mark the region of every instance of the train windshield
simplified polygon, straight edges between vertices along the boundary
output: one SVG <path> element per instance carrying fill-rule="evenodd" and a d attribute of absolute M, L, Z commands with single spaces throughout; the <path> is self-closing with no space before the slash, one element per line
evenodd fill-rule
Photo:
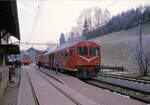
<path fill-rule="evenodd" d="M 90 47 L 90 56 L 99 56 L 99 48 L 97 47 Z"/>
<path fill-rule="evenodd" d="M 28 60 L 30 58 L 28 57 L 24 57 L 24 60 Z"/>
<path fill-rule="evenodd" d="M 77 55 L 86 56 L 88 56 L 88 48 L 86 47 L 78 46 L 77 49 Z"/>

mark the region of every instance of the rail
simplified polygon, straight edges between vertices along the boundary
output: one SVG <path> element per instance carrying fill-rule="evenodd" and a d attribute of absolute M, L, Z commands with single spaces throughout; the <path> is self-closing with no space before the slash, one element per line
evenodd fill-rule
<path fill-rule="evenodd" d="M 32 92 L 33 97 L 36 105 L 40 105 L 40 104 L 36 95 L 36 93 L 33 86 L 32 82 L 28 73 L 27 70 L 26 71 L 29 81 Z"/>
<path fill-rule="evenodd" d="M 110 90 L 111 91 L 119 93 L 125 95 L 130 96 L 130 97 L 141 101 L 146 103 L 150 103 L 150 92 L 148 91 L 144 91 L 143 89 L 143 91 L 139 89 L 133 88 L 129 86 L 120 85 L 118 84 L 106 81 L 104 81 L 96 79 L 92 79 L 88 80 L 85 80 L 85 82 L 91 85 L 95 85 L 94 86 Z"/>
<path fill-rule="evenodd" d="M 55 80 L 62 84 L 64 83 L 55 77 L 43 71 L 38 68 L 35 67 L 35 69 L 36 69 L 41 72 Z"/>
<path fill-rule="evenodd" d="M 99 75 L 99 76 L 103 76 L 108 77 L 119 79 L 130 81 L 141 83 L 146 84 L 150 84 L 150 80 L 148 79 L 144 79 L 137 77 L 124 76 L 112 74 L 108 74 L 102 73 L 100 74 Z"/>
<path fill-rule="evenodd" d="M 105 65 L 101 65 L 100 68 L 101 70 L 105 69 L 109 69 L 119 71 L 124 71 L 124 67 L 122 66 L 111 66 Z"/>

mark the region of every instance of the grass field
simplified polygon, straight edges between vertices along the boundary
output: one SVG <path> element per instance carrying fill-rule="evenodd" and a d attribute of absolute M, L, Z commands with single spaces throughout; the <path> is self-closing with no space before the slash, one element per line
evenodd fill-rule
<path fill-rule="evenodd" d="M 130 62 L 128 61 L 127 57 L 123 54 L 122 50 L 125 50 L 126 44 L 125 46 L 125 42 L 128 40 L 129 41 L 137 41 L 138 43 L 138 27 L 137 27 L 130 29 L 112 33 L 104 36 L 97 37 L 89 40 L 94 41 L 99 44 L 100 44 L 101 48 L 102 56 L 102 64 L 117 66 L 124 66 L 124 67 L 127 71 L 128 72 L 137 72 L 137 70 L 135 66 Z M 143 25 L 142 28 L 143 37 L 150 37 L 150 24 L 145 24 L 147 25 Z"/>

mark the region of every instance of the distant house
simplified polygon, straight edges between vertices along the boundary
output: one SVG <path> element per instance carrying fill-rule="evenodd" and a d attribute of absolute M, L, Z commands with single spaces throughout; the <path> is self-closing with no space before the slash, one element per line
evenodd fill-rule
<path fill-rule="evenodd" d="M 35 57 L 39 54 L 44 52 L 45 51 L 35 49 L 35 48 L 32 47 L 30 48 L 29 49 L 25 51 L 25 55 L 31 56 L 30 57 L 32 62 L 35 62 Z M 23 54 L 23 56 L 24 56 L 24 55 Z"/>
<path fill-rule="evenodd" d="M 36 56 L 38 52 L 37 50 L 32 47 L 30 48 L 25 52 L 27 52 L 27 56 L 28 54 L 31 58 Z"/>
<path fill-rule="evenodd" d="M 26 52 L 26 55 L 29 55 L 31 58 L 37 56 L 38 54 L 45 53 L 45 51 L 35 49 L 33 47 L 29 48 Z"/>

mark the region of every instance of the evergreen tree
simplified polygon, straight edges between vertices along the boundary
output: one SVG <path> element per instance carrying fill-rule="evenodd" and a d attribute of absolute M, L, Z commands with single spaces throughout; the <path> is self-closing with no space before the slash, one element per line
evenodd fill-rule
<path fill-rule="evenodd" d="M 85 19 L 83 27 L 82 35 L 83 35 L 86 40 L 86 36 L 89 31 L 89 27 L 87 21 L 87 19 Z"/>
<path fill-rule="evenodd" d="M 66 42 L 65 37 L 63 33 L 61 33 L 59 41 L 60 45 L 64 44 Z"/>

